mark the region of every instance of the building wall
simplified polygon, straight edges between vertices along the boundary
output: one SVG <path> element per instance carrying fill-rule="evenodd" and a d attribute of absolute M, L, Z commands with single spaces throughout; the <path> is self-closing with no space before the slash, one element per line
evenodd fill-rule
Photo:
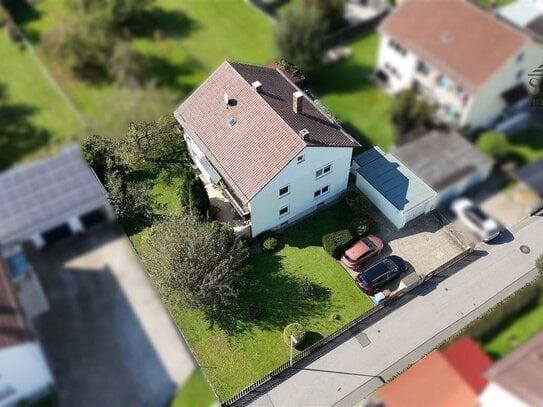
<path fill-rule="evenodd" d="M 27 342 L 22 344 L 0 349 L 0 387 L 2 394 L 0 395 L 0 405 L 16 405 L 18 401 L 25 400 L 31 400 L 36 397 L 46 394 L 49 389 L 53 384 L 53 380 L 40 346 L 35 342 Z M 9 394 L 6 398 L 1 397 L 3 394 Z"/>
<path fill-rule="evenodd" d="M 479 405 L 482 407 L 507 406 L 508 407 L 528 407 L 529 405 L 523 401 L 507 390 L 496 383 L 489 383 L 485 388 L 479 397 Z"/>
<path fill-rule="evenodd" d="M 262 189 L 249 203 L 251 214 L 252 236 L 256 236 L 264 231 L 286 225 L 285 222 L 291 223 L 297 219 L 319 208 L 318 204 L 325 204 L 343 195 L 346 191 L 352 155 L 352 148 L 342 147 L 307 147 L 299 154 L 304 156 L 304 161 L 298 164 L 296 157 Z M 316 180 L 315 171 L 329 164 L 332 164 L 332 171 Z M 328 192 L 314 199 L 314 191 L 326 186 L 330 187 Z M 280 198 L 279 190 L 288 184 L 290 192 Z M 289 206 L 289 213 L 282 216 L 279 213 L 280 209 Z"/>
<path fill-rule="evenodd" d="M 474 127 L 484 126 L 492 122 L 502 111 L 506 106 L 501 96 L 502 93 L 515 85 L 519 83 L 524 83 L 530 91 L 528 74 L 540 64 L 543 53 L 543 46 L 528 41 L 521 51 L 512 57 L 481 86 L 471 99 L 465 114 L 462 118 L 461 125 L 469 124 Z M 521 52 L 525 56 L 518 62 L 517 57 Z M 520 71 L 520 78 L 516 77 Z"/>
<path fill-rule="evenodd" d="M 378 68 L 387 73 L 389 80 L 389 90 L 393 93 L 411 87 L 418 60 L 418 58 L 412 53 L 407 50 L 406 51 L 405 55 L 402 55 L 390 46 L 390 39 L 387 35 L 381 34 L 379 47 L 377 64 Z M 399 77 L 395 75 L 388 69 L 387 65 L 395 68 L 399 75 Z"/>

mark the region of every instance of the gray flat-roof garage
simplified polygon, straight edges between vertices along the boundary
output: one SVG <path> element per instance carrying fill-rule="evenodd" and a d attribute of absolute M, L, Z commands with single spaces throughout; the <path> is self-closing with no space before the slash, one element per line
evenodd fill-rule
<path fill-rule="evenodd" d="M 7 247 L 29 240 L 38 248 L 70 236 L 100 221 L 114 218 L 106 197 L 105 191 L 81 155 L 78 144 L 71 144 L 54 156 L 18 166 L 0 173 L 0 247 Z"/>
<path fill-rule="evenodd" d="M 352 171 L 356 178 L 356 185 L 359 190 L 366 195 L 391 223 L 399 229 L 411 220 L 428 212 L 432 209 L 436 193 L 418 177 L 390 153 L 385 153 L 378 147 L 374 147 L 355 157 L 353 164 Z"/>

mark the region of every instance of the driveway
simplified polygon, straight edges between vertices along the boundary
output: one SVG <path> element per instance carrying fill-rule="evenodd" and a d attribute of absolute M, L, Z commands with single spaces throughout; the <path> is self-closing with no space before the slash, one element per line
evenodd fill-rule
<path fill-rule="evenodd" d="M 34 320 L 38 335 L 43 345 L 58 386 L 60 406 L 157 406 L 166 405 L 178 387 L 191 374 L 195 365 L 190 353 L 168 313 L 160 301 L 128 239 L 117 225 L 106 224 L 42 252 L 29 252 L 29 258 L 43 286 L 51 309 Z"/>

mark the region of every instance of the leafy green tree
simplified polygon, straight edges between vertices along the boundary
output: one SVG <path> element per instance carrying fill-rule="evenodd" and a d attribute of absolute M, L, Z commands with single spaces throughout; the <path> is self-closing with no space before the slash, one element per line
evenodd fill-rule
<path fill-rule="evenodd" d="M 207 313 L 217 312 L 237 298 L 243 277 L 244 265 L 249 255 L 247 247 L 236 238 L 230 239 L 217 238 L 212 228 L 189 215 L 169 218 L 153 225 L 146 239 L 147 250 L 143 259 L 146 266 L 159 290 L 168 297 L 173 293 L 179 293 L 189 306 L 203 310 Z"/>
<path fill-rule="evenodd" d="M 495 131 L 489 131 L 482 134 L 478 139 L 476 143 L 477 147 L 482 151 L 492 157 L 498 159 L 504 157 L 508 153 L 509 149 L 509 142 L 506 136 L 502 133 Z"/>
<path fill-rule="evenodd" d="M 81 145 L 83 156 L 87 162 L 93 169 L 100 180 L 104 183 L 106 179 L 107 173 L 113 169 L 117 169 L 120 166 L 118 158 L 116 154 L 118 143 L 113 139 L 96 135 L 88 136 L 83 140 Z"/>
<path fill-rule="evenodd" d="M 432 119 L 435 109 L 423 99 L 419 97 L 414 91 L 409 89 L 400 92 L 394 96 L 392 107 L 392 120 L 396 128 L 400 135 L 404 135 L 410 131 L 418 128 L 428 126 L 432 123 Z"/>
<path fill-rule="evenodd" d="M 313 72 L 318 68 L 322 61 L 326 46 L 326 36 L 328 29 L 328 24 L 323 18 L 321 12 L 315 7 L 298 7 L 291 7 L 281 18 L 275 40 L 280 56 L 284 59 L 297 65 L 305 72 Z"/>
<path fill-rule="evenodd" d="M 133 87 L 139 86 L 141 78 L 145 69 L 145 61 L 141 54 L 136 51 L 127 41 L 117 41 L 114 48 L 109 64 L 109 72 L 118 84 Z"/>
<path fill-rule="evenodd" d="M 138 20 L 145 15 L 154 1 L 152 0 L 71 0 L 71 9 L 83 11 L 87 14 L 101 14 L 105 22 L 113 28 L 125 27 L 130 24 Z"/>
<path fill-rule="evenodd" d="M 320 13 L 323 18 L 327 23 L 330 29 L 336 28 L 341 25 L 344 20 L 345 0 L 303 0 L 303 4 L 308 7 L 313 7 L 317 9 Z"/>

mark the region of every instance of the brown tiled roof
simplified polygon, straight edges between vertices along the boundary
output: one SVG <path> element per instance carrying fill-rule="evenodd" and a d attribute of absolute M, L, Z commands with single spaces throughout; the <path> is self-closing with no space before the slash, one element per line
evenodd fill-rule
<path fill-rule="evenodd" d="M 543 405 L 543 332 L 540 332 L 518 348 L 497 362 L 486 371 L 485 375 L 490 381 L 498 384 L 530 405 L 539 406 Z"/>
<path fill-rule="evenodd" d="M 386 18 L 378 29 L 392 38 L 468 91 L 473 92 L 510 58 L 518 52 L 528 38 L 517 30 L 465 0 L 407 0 Z"/>
<path fill-rule="evenodd" d="M 259 191 L 306 146 L 358 147 L 359 143 L 346 133 L 311 101 L 304 95 L 303 114 L 296 114 L 292 108 L 292 95 L 299 89 L 276 69 L 234 63 L 224 62 L 200 87 L 179 106 L 175 113 L 177 119 L 203 151 L 207 158 L 242 202 L 246 203 Z M 303 141 L 299 134 L 302 129 L 307 129 L 310 135 L 309 140 Z M 257 93 L 251 84 L 256 81 L 261 81 L 262 91 Z M 232 118 L 236 120 L 236 124 L 230 128 L 227 121 Z M 225 92 L 231 101 L 228 107 L 224 102 Z"/>
<path fill-rule="evenodd" d="M 6 266 L 0 257 L 0 349 L 29 341 L 33 338 L 26 320 L 24 312 L 16 296 L 16 294 L 9 278 Z"/>

